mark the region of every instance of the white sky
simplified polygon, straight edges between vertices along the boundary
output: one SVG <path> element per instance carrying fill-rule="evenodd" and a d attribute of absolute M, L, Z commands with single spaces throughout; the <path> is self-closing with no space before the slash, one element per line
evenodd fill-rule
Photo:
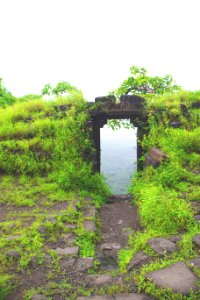
<path fill-rule="evenodd" d="M 111 90 L 117 88 L 128 75 L 130 66 L 134 64 L 145 67 L 151 75 L 160 75 L 171 74 L 183 88 L 195 90 L 200 89 L 200 0 L 0 0 L 0 77 L 2 77 L 7 88 L 12 91 L 14 95 L 19 96 L 29 93 L 40 93 L 44 84 L 50 82 L 54 84 L 62 80 L 67 81 L 81 89 L 90 102 L 97 96 L 105 95 Z"/>

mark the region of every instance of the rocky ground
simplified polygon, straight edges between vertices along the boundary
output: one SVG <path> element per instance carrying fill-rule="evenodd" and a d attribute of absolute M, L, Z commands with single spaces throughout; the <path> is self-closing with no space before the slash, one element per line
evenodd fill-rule
<path fill-rule="evenodd" d="M 181 235 L 167 237 L 160 237 L 149 239 L 148 244 L 151 255 L 142 251 L 135 253 L 127 266 L 127 273 L 121 272 L 118 263 L 118 253 L 121 249 L 128 248 L 129 235 L 142 230 L 136 207 L 131 204 L 130 196 L 114 196 L 109 199 L 109 203 L 104 205 L 97 211 L 93 205 L 90 198 L 86 199 L 85 205 L 81 208 L 82 212 L 82 225 L 87 231 L 93 233 L 97 231 L 101 237 L 96 243 L 95 257 L 80 257 L 80 250 L 77 240 L 77 227 L 80 221 L 70 222 L 64 218 L 59 219 L 67 208 L 65 202 L 59 202 L 50 208 L 45 208 L 48 212 L 48 217 L 43 218 L 44 225 L 40 224 L 36 229 L 43 238 L 42 257 L 33 256 L 27 266 L 23 268 L 21 260 L 22 248 L 17 246 L 21 239 L 24 239 L 23 234 L 19 234 L 18 221 L 20 215 L 22 221 L 20 226 L 31 226 L 38 214 L 43 215 L 45 209 L 36 211 L 26 208 L 20 209 L 16 207 L 1 206 L 1 224 L 8 222 L 8 226 L 2 229 L 6 246 L 3 251 L 6 257 L 6 266 L 10 275 L 14 275 L 17 280 L 13 281 L 14 289 L 8 297 L 0 299 L 13 300 L 29 299 L 36 300 L 43 300 L 47 299 L 58 300 L 70 299 L 85 300 L 89 299 L 98 300 L 124 300 L 142 300 L 153 299 L 151 296 L 139 290 L 133 275 L 138 274 L 143 266 L 148 265 L 160 258 L 169 257 L 178 252 Z M 186 261 L 178 260 L 162 268 L 157 267 L 153 271 L 145 273 L 145 280 L 152 282 L 159 288 L 171 289 L 178 299 L 192 291 L 199 291 L 200 247 L 200 234 L 193 238 L 193 244 L 196 250 L 196 258 Z M 58 228 L 53 238 L 49 234 L 46 220 Z M 77 199 L 70 204 L 75 212 L 79 210 Z M 62 221 L 62 227 L 57 225 Z M 162 299 L 171 299 L 170 296 Z"/>

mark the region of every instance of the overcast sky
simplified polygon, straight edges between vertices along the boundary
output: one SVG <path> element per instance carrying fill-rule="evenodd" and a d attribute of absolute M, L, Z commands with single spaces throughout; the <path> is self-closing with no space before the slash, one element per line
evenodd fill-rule
<path fill-rule="evenodd" d="M 0 0 L 0 77 L 2 77 L 7 88 L 12 91 L 14 95 L 19 96 L 29 93 L 40 93 L 44 84 L 50 82 L 54 84 L 62 80 L 67 81 L 81 89 L 90 102 L 97 96 L 105 95 L 111 90 L 117 88 L 128 75 L 130 66 L 134 64 L 145 67 L 151 75 L 160 75 L 171 74 L 183 88 L 195 90 L 200 89 L 200 0 Z"/>

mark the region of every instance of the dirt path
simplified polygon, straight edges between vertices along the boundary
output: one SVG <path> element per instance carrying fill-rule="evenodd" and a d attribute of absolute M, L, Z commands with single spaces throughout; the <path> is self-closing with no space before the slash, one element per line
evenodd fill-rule
<path fill-rule="evenodd" d="M 102 240 L 98 243 L 97 248 L 97 258 L 99 259 L 101 268 L 104 270 L 112 270 L 113 268 L 117 268 L 117 253 L 119 249 L 123 248 L 128 244 L 128 240 L 130 233 L 137 230 L 141 230 L 141 226 L 139 222 L 139 218 L 137 212 L 137 208 L 131 204 L 129 196 L 115 196 L 110 199 L 110 203 L 103 206 L 100 210 L 99 216 L 100 216 Z"/>

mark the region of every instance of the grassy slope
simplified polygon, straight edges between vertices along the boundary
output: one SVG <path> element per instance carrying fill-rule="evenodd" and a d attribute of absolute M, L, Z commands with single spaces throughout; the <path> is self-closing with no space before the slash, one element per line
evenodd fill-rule
<path fill-rule="evenodd" d="M 141 221 L 145 229 L 144 232 L 138 232 L 130 237 L 130 249 L 120 251 L 120 262 L 122 271 L 124 271 L 133 254 L 141 250 L 152 256 L 156 255 L 148 246 L 147 241 L 153 237 L 160 237 L 181 234 L 183 239 L 179 242 L 180 251 L 171 256 L 167 256 L 162 259 L 158 257 L 155 262 L 142 268 L 141 272 L 133 274 L 140 288 L 153 295 L 156 299 L 199 299 L 200 294 L 188 296 L 184 298 L 184 296 L 172 294 L 170 291 L 158 289 L 151 283 L 145 279 L 145 274 L 153 270 L 159 269 L 169 265 L 177 261 L 186 261 L 200 254 L 192 243 L 192 237 L 200 232 L 200 227 L 198 223 L 194 218 L 194 213 L 189 202 L 194 201 L 200 201 L 200 126 L 200 117 L 199 110 L 190 108 L 192 103 L 200 100 L 200 92 L 185 92 L 183 91 L 175 95 L 166 95 L 155 99 L 149 99 L 147 105 L 151 112 L 149 118 L 150 134 L 146 136 L 142 142 L 146 152 L 152 147 L 158 147 L 170 157 L 155 170 L 151 167 L 147 168 L 136 177 L 133 181 L 131 192 L 134 196 L 134 202 L 138 205 Z M 182 115 L 179 107 L 181 103 L 187 105 L 190 112 L 189 120 Z M 181 128 L 173 128 L 168 125 L 172 121 L 181 121 L 182 125 Z M 155 113 L 156 109 L 168 111 L 159 114 Z M 200 276 L 199 270 L 195 269 L 196 274 Z"/>
<path fill-rule="evenodd" d="M 84 231 L 81 226 L 81 213 L 77 212 L 74 205 L 82 206 L 84 202 L 84 197 L 92 196 L 95 206 L 101 205 L 109 191 L 101 178 L 98 174 L 92 174 L 92 166 L 90 161 L 86 158 L 91 149 L 91 143 L 84 125 L 88 117 L 85 112 L 86 104 L 78 93 L 65 99 L 59 99 L 55 102 L 46 102 L 38 99 L 16 104 L 0 111 L 0 204 L 0 266 L 0 299 L 4 299 L 11 289 L 16 285 L 19 278 L 18 274 L 28 272 L 32 258 L 36 257 L 39 264 L 44 263 L 44 255 L 49 254 L 55 262 L 52 266 L 53 271 L 58 267 L 54 255 L 45 243 L 53 242 L 60 236 L 73 231 L 65 227 L 63 223 L 70 222 L 78 227 L 75 231 L 77 238 L 76 242 L 80 247 L 80 255 L 92 255 L 94 251 L 93 241 L 95 236 Z M 17 250 L 20 254 L 20 258 L 17 262 L 12 257 L 8 258 L 7 253 L 11 250 Z M 57 112 L 55 105 L 67 105 L 67 112 Z M 37 229 L 42 226 L 46 236 Z M 53 216 L 57 217 L 56 222 L 50 221 Z M 31 299 L 31 293 L 26 299 Z"/>
<path fill-rule="evenodd" d="M 87 119 L 84 100 L 78 94 L 65 100 L 61 99 L 56 103 L 39 100 L 16 104 L 0 112 L 0 168 L 1 172 L 0 199 L 1 216 L 0 227 L 0 245 L 1 249 L 0 258 L 0 299 L 2 300 L 17 283 L 18 274 L 28 274 L 33 257 L 37 259 L 38 267 L 43 266 L 46 254 L 50 255 L 53 261 L 46 275 L 49 280 L 60 273 L 57 257 L 48 245 L 68 233 L 74 232 L 77 236 L 77 243 L 80 247 L 80 255 L 85 256 L 90 256 L 94 254 L 94 241 L 96 237 L 85 232 L 81 226 L 82 216 L 74 207 L 74 199 L 80 208 L 84 203 L 84 197 L 91 195 L 96 206 L 101 205 L 105 199 L 108 191 L 100 176 L 92 174 L 91 164 L 85 157 L 91 148 L 88 136 L 84 129 L 84 124 Z M 121 271 L 124 272 L 129 261 L 134 253 L 141 250 L 155 256 L 147 244 L 148 238 L 160 236 L 169 236 L 173 234 L 183 234 L 179 252 L 162 259 L 158 258 L 155 262 L 142 268 L 141 272 L 127 275 L 127 283 L 134 278 L 137 282 L 140 288 L 151 294 L 158 299 L 185 299 L 182 296 L 158 289 L 145 279 L 145 274 L 150 271 L 161 268 L 179 260 L 187 261 L 198 254 L 192 245 L 192 236 L 200 232 L 198 223 L 193 218 L 194 214 L 190 205 L 190 201 L 199 201 L 199 167 L 200 163 L 199 138 L 199 111 L 190 108 L 191 119 L 187 120 L 180 112 L 179 105 L 184 102 L 189 108 L 191 103 L 200 99 L 200 93 L 182 92 L 172 96 L 167 95 L 156 99 L 149 99 L 148 104 L 151 114 L 149 119 L 150 134 L 142 140 L 146 151 L 155 146 L 161 148 L 170 158 L 156 170 L 149 168 L 142 172 L 134 179 L 131 191 L 138 206 L 142 223 L 145 229 L 144 233 L 136 232 L 130 239 L 130 248 L 122 250 L 119 255 Z M 70 289 L 75 298 L 76 293 L 65 279 L 61 278 L 60 282 L 56 288 L 66 294 Z M 54 105 L 72 103 L 68 108 L 66 113 L 57 113 Z M 168 127 L 169 119 L 173 121 L 180 120 L 183 125 L 178 130 Z M 11 250 L 16 250 L 20 252 L 20 258 L 17 262 L 12 257 L 8 258 L 7 253 Z M 167 109 L 168 113 L 161 114 L 159 118 L 154 111 L 158 109 Z M 77 225 L 77 229 L 71 230 L 64 226 L 65 222 Z M 26 291 L 25 299 L 30 299 L 35 291 L 31 289 Z M 52 223 L 48 218 L 52 218 L 56 214 L 58 215 L 56 223 Z M 45 235 L 37 230 L 42 225 L 46 231 Z M 199 295 L 192 295 L 186 299 L 199 299 Z M 9 237 L 18 235 L 18 238 L 9 241 Z M 199 272 L 196 268 L 195 272 L 199 276 Z M 52 293 L 50 288 L 47 292 Z"/>

